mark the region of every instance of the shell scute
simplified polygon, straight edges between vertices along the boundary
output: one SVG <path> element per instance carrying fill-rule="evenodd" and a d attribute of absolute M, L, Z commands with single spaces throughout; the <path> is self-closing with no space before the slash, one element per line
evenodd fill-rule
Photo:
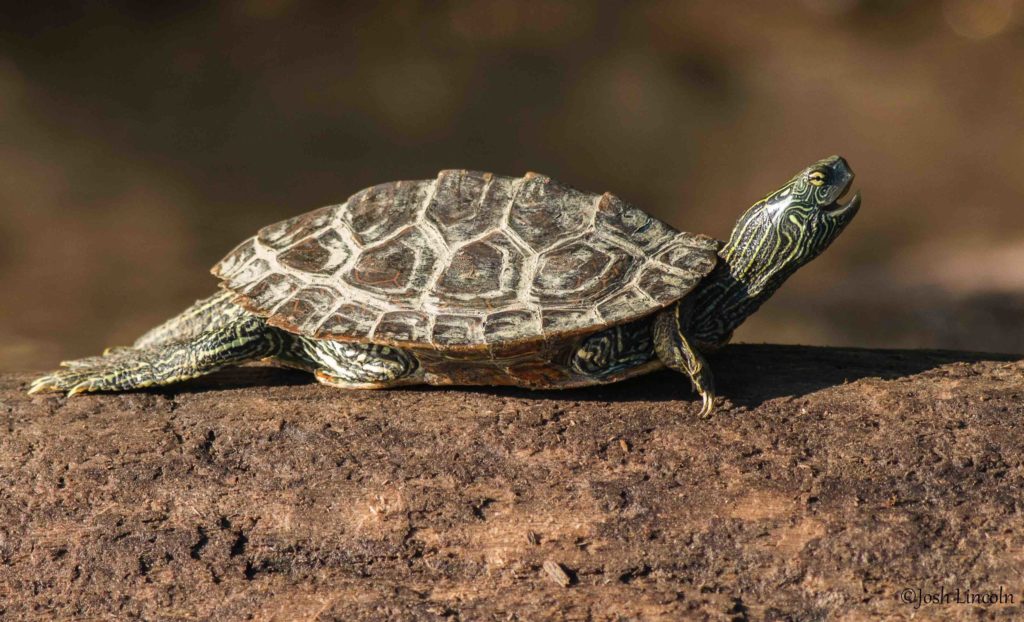
<path fill-rule="evenodd" d="M 437 315 L 430 338 L 431 343 L 444 347 L 457 347 L 469 343 L 482 343 L 482 317 L 461 315 Z"/>
<path fill-rule="evenodd" d="M 239 245 L 226 256 L 221 262 L 214 267 L 212 271 L 214 275 L 224 279 L 233 280 L 246 269 L 253 269 L 253 265 L 257 257 L 256 238 L 250 238 Z M 270 266 L 264 260 L 264 269 Z"/>
<path fill-rule="evenodd" d="M 702 275 L 710 272 L 715 263 L 715 257 L 701 251 L 705 247 L 682 240 L 674 240 L 654 255 L 654 259 L 667 266 L 683 271 Z"/>
<path fill-rule="evenodd" d="M 638 247 L 646 253 L 652 252 L 668 240 L 672 239 L 676 232 L 666 224 L 637 209 L 633 208 L 614 195 L 606 193 L 601 196 L 595 221 L 597 228 L 618 239 L 626 241 Z"/>
<path fill-rule="evenodd" d="M 542 254 L 532 286 L 532 294 L 545 303 L 569 302 L 583 306 L 591 305 L 622 286 L 634 266 L 634 257 L 626 250 L 596 236 L 565 243 Z"/>
<path fill-rule="evenodd" d="M 419 311 L 394 311 L 383 314 L 373 333 L 374 338 L 392 342 L 396 341 L 415 342 L 421 342 L 427 340 L 429 335 L 429 317 L 426 313 Z"/>
<path fill-rule="evenodd" d="M 339 306 L 323 320 L 311 336 L 323 339 L 343 339 L 348 335 L 369 334 L 373 329 L 382 314 L 382 310 L 364 303 L 346 302 Z"/>
<path fill-rule="evenodd" d="M 406 294 L 413 290 L 419 291 L 428 278 L 434 265 L 435 253 L 423 233 L 415 229 L 408 229 L 401 234 L 385 242 L 363 251 L 345 278 L 354 287 L 384 296 L 392 296 Z"/>
<path fill-rule="evenodd" d="M 680 287 L 692 289 L 701 277 L 696 274 L 679 274 L 657 266 L 647 266 L 639 277 L 637 285 L 642 292 L 660 304 L 666 305 L 678 299 L 678 292 Z"/>
<path fill-rule="evenodd" d="M 271 273 L 252 286 L 245 290 L 244 294 L 256 308 L 274 309 L 290 300 L 293 294 L 302 288 L 302 283 L 296 279 L 281 273 Z"/>
<path fill-rule="evenodd" d="M 336 230 L 328 229 L 317 236 L 307 238 L 297 243 L 278 255 L 278 261 L 282 264 L 300 272 L 328 275 L 332 274 L 352 256 L 352 250 L 345 242 L 340 233 Z"/>
<path fill-rule="evenodd" d="M 502 218 L 502 210 L 511 201 L 512 183 L 506 178 L 495 178 L 492 174 L 473 171 L 442 171 L 438 177 L 435 192 L 426 208 L 425 219 L 435 226 L 450 247 L 468 241 L 496 227 Z"/>
<path fill-rule="evenodd" d="M 320 286 L 304 287 L 298 291 L 288 300 L 276 309 L 272 322 L 276 326 L 298 333 L 307 333 L 317 328 L 323 320 L 333 309 L 336 303 L 334 292 L 327 288 Z"/>
<path fill-rule="evenodd" d="M 230 288 L 237 293 L 242 293 L 272 272 L 271 263 L 266 259 L 259 257 L 255 257 L 247 263 L 239 266 L 234 269 L 229 281 L 225 281 L 231 284 Z"/>
<path fill-rule="evenodd" d="M 543 309 L 541 319 L 542 329 L 545 334 L 556 334 L 573 331 L 576 327 L 596 324 L 602 321 L 594 309 Z"/>
<path fill-rule="evenodd" d="M 323 228 L 331 224 L 334 206 L 327 206 L 260 229 L 258 236 L 259 241 L 271 248 L 276 250 L 286 248 L 294 244 L 297 240 L 307 236 L 312 232 Z"/>
<path fill-rule="evenodd" d="M 391 182 L 367 188 L 350 198 L 341 214 L 344 220 L 350 227 L 356 240 L 364 246 L 376 243 L 388 237 L 414 221 L 418 211 L 429 189 L 416 182 Z"/>
<path fill-rule="evenodd" d="M 680 232 L 612 195 L 581 192 L 538 174 L 512 178 L 465 170 L 447 170 L 432 180 L 390 182 L 360 191 L 343 204 L 326 207 L 266 227 L 228 254 L 213 270 L 242 306 L 284 329 L 319 339 L 384 343 L 401 347 L 440 350 L 451 356 L 526 350 L 650 314 L 684 296 L 714 267 L 719 242 L 703 236 Z"/>
<path fill-rule="evenodd" d="M 533 250 L 540 251 L 583 233 L 592 226 L 596 209 L 593 195 L 587 194 L 560 184 L 543 175 L 534 174 L 523 181 L 520 190 L 514 197 L 508 219 L 508 227 Z"/>
<path fill-rule="evenodd" d="M 597 311 L 606 322 L 612 323 L 625 316 L 633 316 L 640 314 L 651 306 L 651 298 L 634 288 L 629 288 L 613 294 L 597 305 Z"/>
<path fill-rule="evenodd" d="M 482 239 L 465 244 L 455 251 L 430 294 L 434 304 L 468 308 L 478 308 L 482 305 L 492 307 L 504 306 L 517 301 L 526 256 L 522 249 L 505 234 L 498 231 Z"/>
<path fill-rule="evenodd" d="M 517 336 L 525 330 L 532 333 L 539 333 L 541 328 L 540 319 L 536 313 L 525 310 L 514 310 L 494 313 L 489 315 L 484 322 L 483 329 L 484 341 L 489 344 L 498 344 L 509 341 L 514 341 Z"/>

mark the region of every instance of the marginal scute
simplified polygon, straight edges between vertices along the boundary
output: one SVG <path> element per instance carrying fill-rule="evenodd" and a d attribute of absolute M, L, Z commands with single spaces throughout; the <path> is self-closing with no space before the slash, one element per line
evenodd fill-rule
<path fill-rule="evenodd" d="M 640 210 L 627 204 L 617 197 L 606 192 L 600 199 L 596 216 L 596 227 L 619 239 L 627 241 L 647 253 L 653 252 L 657 247 L 677 233 L 671 227 Z"/>
<path fill-rule="evenodd" d="M 263 228 L 258 234 L 259 241 L 273 249 L 280 249 L 287 248 L 299 239 L 305 237 L 314 231 L 330 225 L 333 207 L 328 206 L 286 220 Z"/>
<path fill-rule="evenodd" d="M 445 358 L 520 353 L 527 359 L 540 348 L 648 315 L 686 295 L 713 268 L 719 243 L 707 237 L 680 232 L 610 194 L 583 193 L 536 173 L 518 179 L 465 170 L 446 170 L 431 180 L 388 182 L 357 192 L 344 204 L 323 208 L 265 227 L 226 256 L 213 270 L 240 304 L 279 328 L 319 339 L 380 343 L 416 349 L 442 351 Z"/>
<path fill-rule="evenodd" d="M 628 288 L 615 293 L 597 305 L 597 309 L 603 320 L 610 323 L 617 322 L 624 318 L 637 317 L 650 307 L 650 298 L 644 295 L 634 288 Z"/>
<path fill-rule="evenodd" d="M 593 309 L 555 309 L 543 309 L 542 314 L 542 328 L 545 334 L 556 334 L 573 331 L 577 327 L 590 325 L 599 321 L 597 315 Z"/>
<path fill-rule="evenodd" d="M 429 338 L 429 317 L 426 313 L 418 311 L 394 311 L 383 314 L 373 334 L 374 338 L 390 341 L 423 342 Z"/>
<path fill-rule="evenodd" d="M 274 308 L 289 300 L 294 293 L 301 288 L 301 283 L 296 279 L 282 273 L 273 273 L 268 275 L 244 292 L 245 297 L 257 308 Z"/>
<path fill-rule="evenodd" d="M 707 253 L 695 252 L 695 250 L 717 250 L 717 244 L 711 248 L 696 246 L 689 240 L 673 240 L 662 250 L 655 255 L 654 259 L 663 264 L 691 273 L 701 276 L 710 272 L 715 262 L 714 256 Z"/>
<path fill-rule="evenodd" d="M 318 236 L 307 238 L 295 244 L 278 255 L 278 260 L 281 264 L 300 272 L 328 275 L 334 274 L 337 270 L 348 258 L 352 254 L 352 250 L 347 246 L 339 233 L 334 230 L 326 230 Z"/>
<path fill-rule="evenodd" d="M 441 346 L 457 347 L 462 344 L 480 342 L 482 322 L 482 318 L 474 316 L 458 315 L 437 315 L 430 339 L 431 343 Z"/>
<path fill-rule="evenodd" d="M 538 316 L 533 312 L 522 310 L 513 311 L 505 311 L 491 314 L 486 318 L 483 328 L 484 340 L 489 344 L 498 344 L 509 341 L 514 341 L 517 335 L 525 331 L 530 332 L 540 332 L 540 322 Z"/>
<path fill-rule="evenodd" d="M 233 273 L 228 282 L 232 290 L 241 293 L 248 289 L 253 284 L 271 274 L 271 266 L 269 262 L 262 258 L 256 258 L 238 267 Z"/>
<path fill-rule="evenodd" d="M 212 271 L 215 275 L 225 279 L 234 279 L 239 273 L 256 255 L 256 242 L 254 238 L 250 238 L 238 246 L 227 255 Z"/>
<path fill-rule="evenodd" d="M 638 287 L 648 296 L 660 304 L 665 305 L 679 299 L 678 292 L 681 288 L 688 290 L 693 288 L 699 280 L 699 276 L 695 274 L 686 276 L 681 276 L 656 265 L 650 265 L 645 267 L 638 281 Z"/>

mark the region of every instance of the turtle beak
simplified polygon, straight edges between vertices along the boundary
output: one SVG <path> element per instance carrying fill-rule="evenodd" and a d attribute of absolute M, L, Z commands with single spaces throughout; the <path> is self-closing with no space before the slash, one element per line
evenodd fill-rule
<path fill-rule="evenodd" d="M 843 222 L 848 222 L 855 215 L 859 208 L 861 200 L 861 196 L 859 191 L 855 193 L 853 197 L 844 203 L 842 200 L 851 190 L 855 175 L 844 162 L 843 170 L 845 178 L 842 189 L 838 194 L 832 203 L 822 208 L 822 211 L 831 218 Z"/>
<path fill-rule="evenodd" d="M 824 210 L 826 214 L 834 219 L 847 221 L 853 218 L 860 206 L 861 200 L 861 195 L 858 190 L 850 200 L 845 203 L 840 202 L 843 195 Z"/>

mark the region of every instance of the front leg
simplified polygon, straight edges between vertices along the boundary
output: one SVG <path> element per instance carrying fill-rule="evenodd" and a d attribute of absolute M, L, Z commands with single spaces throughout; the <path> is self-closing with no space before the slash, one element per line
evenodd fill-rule
<path fill-rule="evenodd" d="M 709 417 L 714 407 L 715 393 L 713 375 L 710 367 L 701 354 L 691 342 L 683 328 L 680 304 L 675 304 L 657 315 L 654 322 L 653 331 L 654 348 L 657 355 L 666 366 L 687 375 L 690 379 L 695 390 L 701 395 L 703 402 L 699 415 L 703 418 Z"/>
<path fill-rule="evenodd" d="M 576 373 L 603 382 L 621 377 L 631 370 L 651 362 L 655 357 L 652 342 L 650 320 L 646 318 L 627 324 L 614 326 L 586 338 L 574 353 L 570 362 L 572 370 Z"/>
<path fill-rule="evenodd" d="M 407 350 L 379 344 L 308 339 L 304 337 L 295 337 L 284 353 L 275 357 L 286 365 L 312 370 L 317 380 L 322 384 L 345 389 L 384 389 L 399 386 L 423 383 L 423 374 L 416 356 Z"/>

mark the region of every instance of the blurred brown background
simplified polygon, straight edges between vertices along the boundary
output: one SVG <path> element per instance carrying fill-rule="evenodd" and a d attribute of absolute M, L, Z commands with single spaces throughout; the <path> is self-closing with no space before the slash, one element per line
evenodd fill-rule
<path fill-rule="evenodd" d="M 620 2 L 515 1 L 315 3 L 298 0 L 243 0 L 218 3 L 19 4 L 4 8 L 0 39 L 0 369 L 40 368 L 131 339 L 215 288 L 207 268 L 260 226 L 346 197 L 363 186 L 394 179 L 432 177 L 439 168 L 466 167 L 513 174 L 536 170 L 586 190 L 614 192 L 679 227 L 724 237 L 741 210 L 808 163 L 831 153 L 843 153 L 857 172 L 865 207 L 829 252 L 801 272 L 737 333 L 737 340 L 844 345 L 938 347 L 1024 352 L 1024 3 L 1012 0 L 872 1 L 845 0 Z"/>

